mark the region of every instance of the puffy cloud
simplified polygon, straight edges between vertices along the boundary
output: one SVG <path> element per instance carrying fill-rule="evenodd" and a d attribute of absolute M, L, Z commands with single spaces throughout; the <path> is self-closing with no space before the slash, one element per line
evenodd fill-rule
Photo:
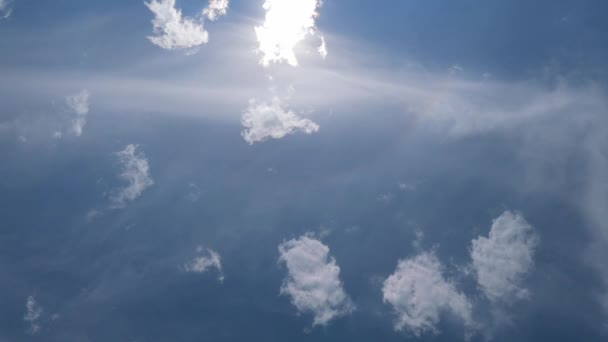
<path fill-rule="evenodd" d="M 122 165 L 123 169 L 120 177 L 128 182 L 127 186 L 123 188 L 113 196 L 112 200 L 114 208 L 123 208 L 129 202 L 134 200 L 140 196 L 147 188 L 151 187 L 154 183 L 150 175 L 148 160 L 146 159 L 144 154 L 137 151 L 138 146 L 133 144 L 129 144 L 121 151 L 116 153 L 119 160 Z"/>
<path fill-rule="evenodd" d="M 488 237 L 481 236 L 473 240 L 471 248 L 472 267 L 476 275 L 479 286 L 489 300 L 493 302 L 511 302 L 517 299 L 526 298 L 529 294 L 528 290 L 522 287 L 521 283 L 525 275 L 529 273 L 535 263 L 533 259 L 535 250 L 538 243 L 538 238 L 533 228 L 521 215 L 507 211 L 494 220 Z"/>
<path fill-rule="evenodd" d="M 275 96 L 269 104 L 265 102 L 261 103 L 251 100 L 248 108 L 242 117 L 241 122 L 245 129 L 242 133 L 242 137 L 250 144 L 263 141 L 269 138 L 278 139 L 282 138 L 297 131 L 303 132 L 307 134 L 311 134 L 319 130 L 319 125 L 308 119 L 304 119 L 300 117 L 293 111 L 286 108 L 285 107 L 279 97 Z"/>
<path fill-rule="evenodd" d="M 335 259 L 329 255 L 330 248 L 307 234 L 298 238 L 282 243 L 279 247 L 280 256 L 279 261 L 286 265 L 288 274 L 281 288 L 281 294 L 290 296 L 292 304 L 302 313 L 313 313 L 313 326 L 320 325 L 326 325 L 333 319 L 349 314 L 356 309 L 349 296 L 345 293 L 342 283 L 339 278 L 340 268 L 336 263 Z"/>
<path fill-rule="evenodd" d="M 227 14 L 227 12 L 229 5 L 229 0 L 210 0 L 208 7 L 203 10 L 203 15 L 207 17 L 209 20 L 214 21 L 219 17 Z"/>
<path fill-rule="evenodd" d="M 271 62 L 275 63 L 286 62 L 293 66 L 297 66 L 298 62 L 294 50 L 297 45 L 307 37 L 312 35 L 316 35 L 316 29 L 315 22 L 318 15 L 317 10 L 323 2 L 319 0 L 300 0 L 296 1 L 286 0 L 266 0 L 263 7 L 266 11 L 265 21 L 263 25 L 255 27 L 255 31 L 259 45 L 258 52 L 262 55 L 261 64 L 268 66 Z M 323 48 L 321 54 L 326 53 L 326 48 Z"/>
<path fill-rule="evenodd" d="M 472 318 L 472 305 L 464 294 L 458 291 L 453 283 L 443 277 L 443 266 L 434 253 L 426 252 L 415 257 L 400 261 L 394 273 L 387 278 L 383 285 L 383 298 L 385 303 L 389 303 L 393 308 L 397 316 L 395 323 L 395 329 L 399 331 L 406 330 L 418 336 L 426 332 L 436 333 L 441 314 L 445 312 L 449 312 L 463 320 L 465 324 L 470 327 L 474 325 Z"/>
<path fill-rule="evenodd" d="M 199 46 L 208 42 L 209 35 L 204 26 L 204 18 L 214 21 L 221 16 L 226 15 L 229 4 L 229 0 L 210 0 L 208 7 L 202 10 L 203 19 L 198 20 L 191 18 L 183 17 L 181 10 L 177 9 L 175 0 L 152 0 L 149 2 L 145 2 L 146 6 L 156 15 L 152 22 L 156 36 L 147 37 L 153 43 L 161 48 L 170 50 L 179 49 L 190 49 Z"/>
<path fill-rule="evenodd" d="M 88 90 L 84 89 L 78 93 L 70 96 L 66 97 L 66 103 L 68 107 L 76 116 L 71 123 L 71 131 L 77 136 L 82 136 L 83 129 L 86 124 L 86 117 L 89 112 L 89 100 L 90 94 Z"/>
<path fill-rule="evenodd" d="M 32 334 L 36 334 L 41 328 L 38 322 L 39 319 L 42 314 L 43 310 L 38 304 L 33 296 L 29 296 L 26 301 L 26 313 L 24 317 L 25 322 L 29 323 L 29 328 L 28 333 Z"/>
<path fill-rule="evenodd" d="M 191 261 L 184 265 L 184 269 L 188 272 L 195 273 L 204 273 L 208 271 L 214 267 L 219 273 L 218 279 L 223 282 L 224 278 L 220 255 L 216 252 L 210 249 L 206 249 L 208 256 L 200 256 L 196 257 Z M 196 250 L 200 253 L 204 250 L 200 247 Z"/>
<path fill-rule="evenodd" d="M 146 6 L 156 15 L 152 22 L 157 35 L 148 37 L 151 42 L 164 49 L 187 49 L 202 45 L 208 42 L 208 33 L 205 29 L 202 22 L 198 22 L 192 19 L 182 17 L 181 11 L 175 7 L 175 0 L 153 0 L 150 2 L 145 2 Z"/>

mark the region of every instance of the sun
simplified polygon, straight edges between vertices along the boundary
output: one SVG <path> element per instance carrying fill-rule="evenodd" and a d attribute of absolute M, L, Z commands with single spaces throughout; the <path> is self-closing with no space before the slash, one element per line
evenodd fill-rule
<path fill-rule="evenodd" d="M 255 31 L 259 45 L 258 51 L 262 56 L 260 63 L 267 67 L 270 63 L 275 63 L 286 62 L 293 66 L 297 66 L 298 62 L 294 50 L 297 45 L 308 36 L 317 36 L 315 22 L 318 15 L 317 10 L 323 3 L 319 0 L 301 0 L 297 1 L 285 0 L 266 0 L 263 6 L 266 11 L 265 21 L 263 25 L 255 27 Z"/>

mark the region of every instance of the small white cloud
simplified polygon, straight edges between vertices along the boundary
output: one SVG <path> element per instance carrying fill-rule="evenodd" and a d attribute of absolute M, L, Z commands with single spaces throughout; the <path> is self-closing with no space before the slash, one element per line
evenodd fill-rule
<path fill-rule="evenodd" d="M 444 278 L 443 273 L 444 267 L 433 252 L 425 252 L 413 258 L 399 261 L 396 271 L 386 279 L 383 285 L 383 298 L 385 303 L 389 303 L 393 308 L 397 318 L 395 322 L 395 329 L 399 331 L 406 330 L 418 337 L 425 332 L 438 333 L 437 326 L 442 313 L 448 312 L 462 319 L 466 326 L 470 327 L 474 325 L 472 318 L 472 306 L 467 297 L 462 293 L 458 292 L 454 284 Z"/>
<path fill-rule="evenodd" d="M 88 90 L 84 89 L 78 93 L 66 97 L 66 104 L 71 112 L 72 112 L 77 116 L 72 119 L 71 126 L 71 131 L 77 136 L 81 136 L 85 125 L 86 125 L 86 117 L 89 112 L 89 100 L 90 94 Z"/>
<path fill-rule="evenodd" d="M 205 273 L 214 267 L 219 273 L 218 279 L 221 283 L 224 279 L 224 276 L 221 261 L 220 255 L 216 252 L 210 249 L 206 249 L 208 255 L 195 257 L 192 261 L 184 265 L 185 272 L 198 273 Z M 197 251 L 199 253 L 203 252 L 203 248 L 198 246 Z"/>
<path fill-rule="evenodd" d="M 151 187 L 154 183 L 150 175 L 149 163 L 144 154 L 137 151 L 138 146 L 133 144 L 129 144 L 121 151 L 116 153 L 120 163 L 122 164 L 123 169 L 120 177 L 124 180 L 128 182 L 127 186 L 121 189 L 112 198 L 112 204 L 114 208 L 123 208 L 129 202 L 134 200 L 140 196 L 147 188 Z"/>
<path fill-rule="evenodd" d="M 189 183 L 188 186 L 188 191 L 187 198 L 192 202 L 196 202 L 200 199 L 202 194 L 200 189 L 197 184 L 193 183 Z"/>
<path fill-rule="evenodd" d="M 0 0 L 0 19 L 5 19 L 9 17 L 12 13 L 11 2 L 13 1 L 9 0 Z"/>
<path fill-rule="evenodd" d="M 145 2 L 146 6 L 156 15 L 152 22 L 157 35 L 148 37 L 152 43 L 164 49 L 172 50 L 175 49 L 189 49 L 199 46 L 208 42 L 208 33 L 205 29 L 202 22 L 198 22 L 190 18 L 183 18 L 180 10 L 175 7 L 175 0 L 153 0 L 150 2 Z"/>
<path fill-rule="evenodd" d="M 86 221 L 88 222 L 92 222 L 96 219 L 102 216 L 104 214 L 100 211 L 95 209 L 92 209 L 88 211 L 86 215 Z"/>
<path fill-rule="evenodd" d="M 349 314 L 355 310 L 355 306 L 349 296 L 345 293 L 342 283 L 339 278 L 340 268 L 336 263 L 335 259 L 329 255 L 330 248 L 307 234 L 298 238 L 282 243 L 279 247 L 280 256 L 279 261 L 286 264 L 288 274 L 281 288 L 281 294 L 290 296 L 292 303 L 300 313 L 313 313 L 313 326 L 320 325 L 326 325 L 333 319 Z"/>
<path fill-rule="evenodd" d="M 303 132 L 307 134 L 311 134 L 319 130 L 319 125 L 308 119 L 304 119 L 300 117 L 293 111 L 285 107 L 279 98 L 275 96 L 270 103 L 259 103 L 254 100 L 250 100 L 249 106 L 242 118 L 241 122 L 245 129 L 242 133 L 242 137 L 250 144 L 264 141 L 269 138 L 278 139 L 282 138 L 297 131 Z"/>
<path fill-rule="evenodd" d="M 267 67 L 271 62 L 276 63 L 286 62 L 293 66 L 297 66 L 298 62 L 294 50 L 296 46 L 308 36 L 315 36 L 317 33 L 315 22 L 318 15 L 317 10 L 323 2 L 319 0 L 300 0 L 296 1 L 286 0 L 266 0 L 263 7 L 266 11 L 265 21 L 263 25 L 254 27 L 259 45 L 257 50 L 262 56 L 260 63 Z M 327 51 L 323 43 L 323 50 L 319 49 L 319 51 L 323 56 L 323 51 Z"/>
<path fill-rule="evenodd" d="M 226 15 L 229 5 L 229 0 L 210 0 L 208 7 L 203 10 L 203 15 L 212 21 L 215 21 L 218 17 Z"/>
<path fill-rule="evenodd" d="M 399 190 L 403 191 L 404 192 L 408 192 L 415 191 L 417 188 L 416 184 L 412 183 L 399 182 L 398 185 Z"/>
<path fill-rule="evenodd" d="M 28 333 L 32 334 L 36 334 L 41 328 L 41 327 L 38 321 L 42 314 L 43 310 L 38 304 L 33 296 L 29 296 L 26 301 L 26 313 L 24 317 L 24 321 L 28 323 L 29 325 Z"/>
<path fill-rule="evenodd" d="M 521 286 L 524 278 L 533 268 L 535 250 L 538 243 L 538 238 L 533 228 L 521 215 L 507 211 L 494 220 L 488 238 L 481 236 L 473 240 L 470 252 L 472 260 L 472 267 L 476 275 L 479 286 L 489 300 L 493 302 L 500 301 L 510 303 L 517 299 L 522 299 L 529 296 L 529 291 Z"/>
<path fill-rule="evenodd" d="M 392 203 L 394 199 L 394 195 L 391 193 L 386 193 L 382 194 L 377 197 L 377 201 L 378 201 L 384 204 L 384 205 L 388 205 Z"/>

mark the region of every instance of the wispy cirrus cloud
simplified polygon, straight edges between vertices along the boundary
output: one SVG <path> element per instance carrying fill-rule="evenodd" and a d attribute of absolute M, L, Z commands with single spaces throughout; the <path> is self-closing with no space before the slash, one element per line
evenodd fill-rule
<path fill-rule="evenodd" d="M 89 102 L 90 92 L 84 89 L 79 92 L 65 97 L 64 103 L 54 108 L 45 109 L 42 113 L 23 117 L 18 117 L 11 122 L 0 123 L 5 130 L 14 132 L 22 143 L 41 143 L 48 144 L 50 138 L 55 139 L 60 139 L 69 136 L 81 137 L 87 121 L 87 116 L 90 109 Z"/>
<path fill-rule="evenodd" d="M 242 136 L 247 143 L 251 144 L 264 141 L 270 138 L 275 139 L 279 139 L 296 132 L 303 132 L 307 134 L 311 134 L 319 130 L 319 125 L 308 119 L 302 118 L 295 112 L 287 107 L 278 96 L 274 96 L 270 103 L 266 102 L 259 102 L 251 99 L 248 107 L 242 117 L 241 122 L 245 129 L 242 132 Z"/>
<path fill-rule="evenodd" d="M 469 327 L 475 326 L 472 316 L 472 305 L 467 297 L 462 293 L 458 291 L 454 283 L 444 277 L 444 267 L 435 254 L 431 252 L 424 252 L 414 257 L 400 261 L 394 273 L 385 280 L 382 289 L 384 302 L 391 305 L 397 317 L 394 326 L 396 330 L 401 331 L 405 330 L 417 336 L 427 333 L 438 333 L 437 325 L 442 314 L 449 313 L 459 318 Z"/>
<path fill-rule="evenodd" d="M 219 17 L 224 15 L 228 12 L 229 0 L 210 0 L 208 7 L 201 11 L 204 17 L 199 19 L 194 18 L 184 17 L 181 10 L 177 8 L 175 0 L 154 0 L 144 3 L 155 15 L 152 21 L 156 35 L 147 37 L 152 43 L 164 49 L 170 50 L 181 49 L 191 49 L 207 43 L 209 39 L 209 35 L 204 26 L 204 18 L 214 21 Z"/>
<path fill-rule="evenodd" d="M 281 294 L 290 296 L 292 303 L 300 313 L 313 313 L 313 326 L 329 324 L 334 319 L 349 314 L 355 310 L 355 306 L 350 298 L 344 290 L 340 277 L 340 267 L 336 264 L 336 260 L 329 254 L 329 248 L 320 241 L 309 235 L 305 235 L 283 243 L 279 246 L 280 262 L 286 265 L 288 274 L 281 288 Z"/>
<path fill-rule="evenodd" d="M 298 66 L 298 61 L 295 51 L 296 46 L 305 39 L 310 36 L 318 36 L 322 42 L 319 51 L 324 58 L 327 54 L 327 50 L 324 38 L 318 34 L 315 21 L 318 15 L 317 10 L 322 6 L 322 1 L 318 0 L 301 0 L 297 1 L 283 0 L 266 0 L 263 7 L 266 11 L 265 20 L 262 26 L 256 26 L 255 31 L 258 42 L 258 51 L 261 56 L 260 64 L 267 66 L 271 63 L 277 63 L 286 62 L 293 66 Z"/>
<path fill-rule="evenodd" d="M 90 91 L 84 89 L 78 93 L 66 97 L 66 104 L 71 112 L 75 113 L 75 117 L 71 121 L 71 130 L 73 134 L 77 136 L 81 136 L 83 132 L 84 127 L 86 124 L 86 117 L 89 112 L 89 105 Z"/>
<path fill-rule="evenodd" d="M 12 1 L 10 0 L 0 0 L 0 20 L 8 18 L 12 13 L 12 9 L 11 5 Z"/>
<path fill-rule="evenodd" d="M 26 301 L 25 309 L 26 307 L 26 313 L 23 318 L 29 325 L 28 333 L 33 335 L 39 332 L 41 328 L 39 321 L 43 311 L 42 307 L 39 305 L 33 296 L 29 296 Z"/>
<path fill-rule="evenodd" d="M 138 198 L 143 192 L 154 184 L 150 174 L 150 169 L 148 161 L 143 153 L 138 151 L 138 145 L 129 144 L 122 151 L 115 153 L 122 167 L 120 178 L 126 181 L 127 185 L 123 188 L 118 190 L 111 198 L 113 208 L 124 208 L 126 204 Z"/>
<path fill-rule="evenodd" d="M 534 265 L 534 255 L 539 239 L 531 225 L 519 214 L 507 211 L 493 221 L 488 237 L 481 236 L 473 240 L 470 251 L 472 262 L 472 267 L 481 290 L 488 299 L 493 302 L 511 303 L 518 299 L 523 299 L 529 297 L 529 291 L 522 286 L 523 279 L 532 269 Z"/>

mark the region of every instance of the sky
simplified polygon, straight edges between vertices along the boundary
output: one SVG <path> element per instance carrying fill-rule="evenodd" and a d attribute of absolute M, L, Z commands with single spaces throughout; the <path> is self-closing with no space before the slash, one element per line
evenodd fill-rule
<path fill-rule="evenodd" d="M 391 0 L 381 2 L 354 0 L 222 0 L 50 1 L 0 0 L 0 342 L 41 341 L 135 341 L 604 341 L 608 339 L 608 23 L 608 3 L 600 0 L 554 1 Z"/>

